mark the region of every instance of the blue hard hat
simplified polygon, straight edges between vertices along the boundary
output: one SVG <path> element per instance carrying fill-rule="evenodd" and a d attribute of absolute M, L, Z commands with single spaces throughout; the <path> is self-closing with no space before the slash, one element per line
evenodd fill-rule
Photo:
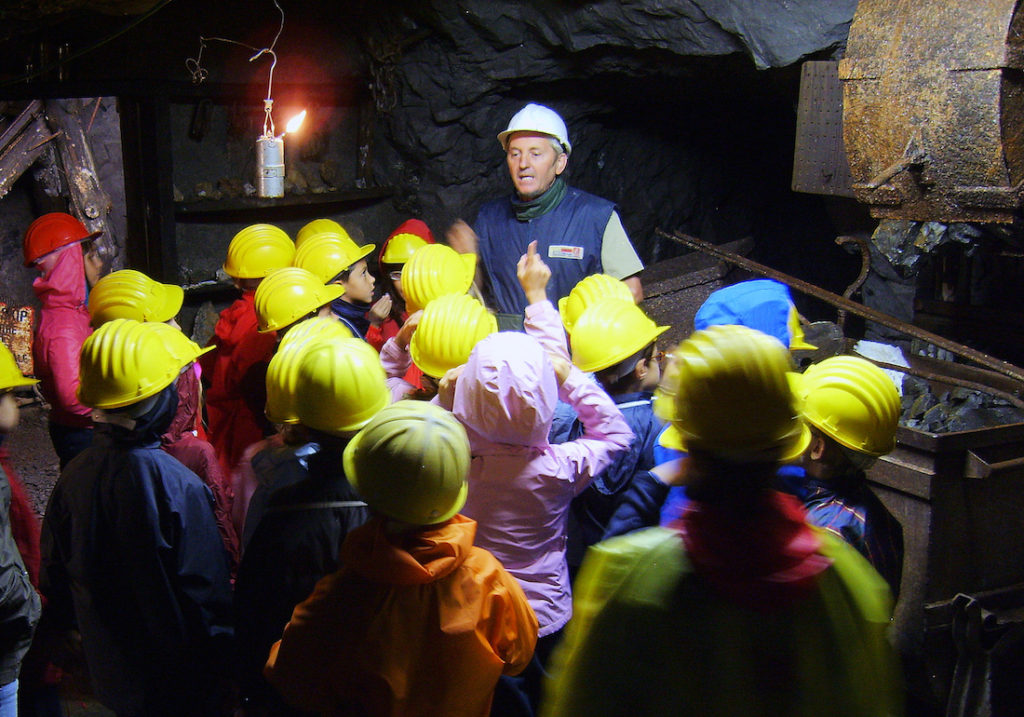
<path fill-rule="evenodd" d="M 749 327 L 774 337 L 791 349 L 816 349 L 803 340 L 803 333 L 799 326 L 789 289 L 786 285 L 771 279 L 758 279 L 738 283 L 713 292 L 697 311 L 694 320 L 694 330 L 702 330 L 714 325 L 740 325 Z"/>

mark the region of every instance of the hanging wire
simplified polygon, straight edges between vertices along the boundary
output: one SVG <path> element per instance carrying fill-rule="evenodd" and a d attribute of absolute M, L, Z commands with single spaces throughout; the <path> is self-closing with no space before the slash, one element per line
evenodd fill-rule
<path fill-rule="evenodd" d="M 264 121 L 264 136 L 274 136 L 275 128 L 272 116 L 272 108 L 273 102 L 272 95 L 273 75 L 276 67 L 277 57 L 274 49 L 283 30 L 285 19 L 284 11 L 277 0 L 272 0 L 280 15 L 280 25 L 269 47 L 259 48 L 231 39 L 218 37 L 200 37 L 200 47 L 196 58 L 187 58 L 185 62 L 186 68 L 191 76 L 193 84 L 202 84 L 208 77 L 208 72 L 202 65 L 202 54 L 208 42 L 218 41 L 243 47 L 255 53 L 247 61 L 252 62 L 266 54 L 270 56 L 272 61 L 269 72 L 268 87 L 264 103 L 265 116 Z"/>

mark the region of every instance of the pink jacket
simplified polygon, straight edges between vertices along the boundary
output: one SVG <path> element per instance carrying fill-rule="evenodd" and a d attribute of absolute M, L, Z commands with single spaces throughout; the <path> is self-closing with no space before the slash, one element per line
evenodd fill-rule
<path fill-rule="evenodd" d="M 456 386 L 453 411 L 468 430 L 472 453 L 468 500 L 462 512 L 478 522 L 477 545 L 493 553 L 520 582 L 538 618 L 540 637 L 559 631 L 571 617 L 571 590 L 565 555 L 566 523 L 570 503 L 620 450 L 628 448 L 634 436 L 613 401 L 575 367 L 560 389 L 547 354 L 535 337 L 513 332 L 501 332 L 487 337 L 475 347 Z M 558 397 L 574 407 L 586 431 L 579 440 L 550 446 L 547 437 Z M 564 352 L 564 338 L 550 335 L 545 343 L 551 350 L 560 341 Z"/>
<path fill-rule="evenodd" d="M 86 289 L 83 254 L 80 243 L 62 249 L 49 273 L 34 279 L 33 288 L 41 304 L 40 318 L 33 342 L 34 369 L 44 396 L 51 405 L 50 421 L 61 425 L 79 428 L 91 427 L 91 410 L 79 402 L 76 394 L 79 383 L 79 356 L 84 341 L 91 334 L 90 317 L 85 305 Z"/>
<path fill-rule="evenodd" d="M 408 350 L 402 350 L 398 345 L 394 337 L 387 339 L 380 351 L 381 362 L 386 374 L 386 382 L 391 394 L 391 401 L 395 402 L 404 399 L 406 395 L 417 390 L 416 386 L 412 385 L 405 377 L 413 365 L 411 355 Z"/>

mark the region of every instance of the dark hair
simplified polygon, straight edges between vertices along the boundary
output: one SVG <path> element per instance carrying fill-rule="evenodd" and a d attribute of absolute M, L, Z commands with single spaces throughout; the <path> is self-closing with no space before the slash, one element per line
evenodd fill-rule
<path fill-rule="evenodd" d="M 733 505 L 738 509 L 747 509 L 752 504 L 756 504 L 761 496 L 767 494 L 770 490 L 780 461 L 761 461 L 749 462 L 733 461 L 709 452 L 691 448 L 689 454 L 692 469 L 688 475 L 686 488 L 688 496 L 693 500 Z"/>
<path fill-rule="evenodd" d="M 400 327 L 403 323 L 402 317 L 406 310 L 406 306 L 405 301 L 399 293 L 390 277 L 391 271 L 399 271 L 403 268 L 404 264 L 380 263 L 379 268 L 384 291 L 390 295 L 392 299 L 392 305 L 390 316 Z"/>
<path fill-rule="evenodd" d="M 609 367 L 596 372 L 595 375 L 598 381 L 608 394 L 612 395 L 625 392 L 633 381 L 633 372 L 638 361 L 650 361 L 654 355 L 655 342 L 651 342 L 644 348 L 623 360 Z"/>

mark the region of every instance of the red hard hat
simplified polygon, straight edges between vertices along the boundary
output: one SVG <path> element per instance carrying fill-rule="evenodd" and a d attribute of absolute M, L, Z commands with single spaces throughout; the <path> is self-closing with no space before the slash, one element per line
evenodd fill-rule
<path fill-rule="evenodd" d="M 99 231 L 90 233 L 82 222 L 70 214 L 59 212 L 43 214 L 32 222 L 26 231 L 23 243 L 25 266 L 31 266 L 42 257 L 65 246 L 98 237 L 103 232 Z"/>

